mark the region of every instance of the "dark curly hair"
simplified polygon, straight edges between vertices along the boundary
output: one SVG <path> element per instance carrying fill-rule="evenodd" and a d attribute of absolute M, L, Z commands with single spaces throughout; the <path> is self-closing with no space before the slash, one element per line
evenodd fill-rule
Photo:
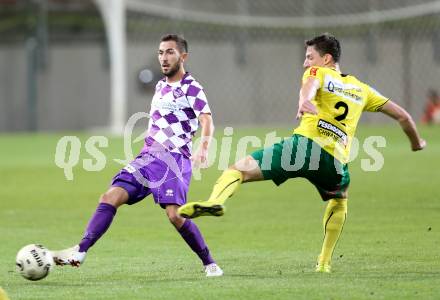
<path fill-rule="evenodd" d="M 317 36 L 312 39 L 305 41 L 305 45 L 306 47 L 310 46 L 314 46 L 315 48 L 322 57 L 325 54 L 331 54 L 335 63 L 339 62 L 341 54 L 341 47 L 339 41 L 332 35 L 328 33 L 324 33 L 323 35 Z"/>

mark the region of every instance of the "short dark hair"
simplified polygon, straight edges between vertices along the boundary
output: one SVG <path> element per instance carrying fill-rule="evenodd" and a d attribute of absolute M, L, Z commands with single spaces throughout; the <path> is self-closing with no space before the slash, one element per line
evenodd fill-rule
<path fill-rule="evenodd" d="M 179 52 L 183 53 L 187 53 L 188 51 L 188 44 L 186 40 L 182 37 L 176 34 L 167 34 L 163 36 L 160 41 L 163 42 L 170 41 L 174 41 L 176 44 L 179 51 Z"/>
<path fill-rule="evenodd" d="M 305 45 L 306 47 L 310 46 L 314 46 L 321 56 L 328 54 L 332 55 L 333 59 L 335 63 L 339 62 L 341 54 L 341 47 L 339 41 L 332 35 L 328 33 L 324 33 L 323 35 L 317 36 L 312 39 L 305 41 Z"/>

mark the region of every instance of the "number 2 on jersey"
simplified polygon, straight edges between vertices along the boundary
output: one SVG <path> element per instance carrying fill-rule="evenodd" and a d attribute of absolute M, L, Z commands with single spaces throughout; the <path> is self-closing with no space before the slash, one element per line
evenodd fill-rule
<path fill-rule="evenodd" d="M 342 106 L 343 110 L 343 113 L 335 117 L 335 118 L 337 121 L 341 121 L 345 119 L 348 113 L 349 107 L 348 109 L 348 105 L 345 102 L 341 101 L 340 101 L 335 104 L 335 109 L 339 110 Z"/>

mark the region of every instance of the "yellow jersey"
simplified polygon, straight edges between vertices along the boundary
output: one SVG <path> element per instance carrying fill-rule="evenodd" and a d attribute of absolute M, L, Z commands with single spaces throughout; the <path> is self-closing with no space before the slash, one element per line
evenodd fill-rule
<path fill-rule="evenodd" d="M 302 78 L 303 84 L 310 76 L 319 80 L 319 87 L 315 96 L 311 102 L 317 107 L 318 115 L 307 114 L 309 113 L 304 114 L 299 125 L 294 131 L 295 134 L 300 134 L 313 140 L 317 143 L 326 151 L 342 162 L 345 163 L 349 161 L 350 150 L 352 141 L 360 118 L 363 111 L 377 112 L 388 100 L 378 92 L 352 75 L 342 74 L 334 69 L 323 67 L 316 67 L 314 66 L 307 69 Z"/>

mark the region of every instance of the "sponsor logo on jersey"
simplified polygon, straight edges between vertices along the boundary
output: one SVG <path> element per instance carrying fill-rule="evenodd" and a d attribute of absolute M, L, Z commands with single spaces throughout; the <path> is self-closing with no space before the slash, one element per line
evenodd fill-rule
<path fill-rule="evenodd" d="M 179 108 L 179 104 L 173 101 L 169 101 L 168 99 L 162 99 L 158 97 L 155 96 L 152 101 L 151 106 L 156 110 L 168 110 L 173 112 L 178 110 Z"/>
<path fill-rule="evenodd" d="M 175 98 L 179 98 L 184 96 L 184 92 L 182 91 L 180 87 L 177 87 L 177 88 L 173 90 L 173 95 Z"/>
<path fill-rule="evenodd" d="M 350 84 L 345 84 L 329 76 L 326 76 L 324 85 L 324 89 L 329 92 L 333 93 L 344 98 L 345 99 L 349 100 L 354 103 L 359 104 L 363 103 L 362 102 L 362 96 L 361 98 L 362 89 L 357 86 Z"/>
<path fill-rule="evenodd" d="M 317 74 L 318 68 L 314 67 L 313 66 L 310 70 L 309 74 L 312 76 L 316 76 Z"/>
<path fill-rule="evenodd" d="M 347 144 L 348 139 L 347 135 L 343 130 L 336 126 L 328 122 L 321 119 L 319 119 L 317 127 L 318 127 L 318 131 L 323 135 L 331 137 L 338 141 L 339 143 L 345 147 Z"/>

